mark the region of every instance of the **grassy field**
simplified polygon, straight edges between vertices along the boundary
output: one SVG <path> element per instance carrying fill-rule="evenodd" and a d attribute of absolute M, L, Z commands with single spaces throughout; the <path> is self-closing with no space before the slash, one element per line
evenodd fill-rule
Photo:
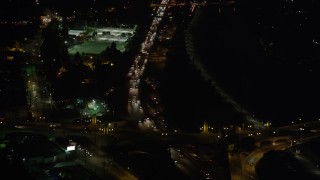
<path fill-rule="evenodd" d="M 74 46 L 73 46 L 68 49 L 68 53 L 71 55 L 77 54 L 75 53 L 78 52 L 81 54 L 83 53 L 92 54 L 99 54 L 103 51 L 109 46 L 111 45 L 112 41 L 88 41 Z M 123 52 L 125 51 L 125 47 L 126 43 L 124 42 L 116 42 L 117 46 L 117 49 Z"/>

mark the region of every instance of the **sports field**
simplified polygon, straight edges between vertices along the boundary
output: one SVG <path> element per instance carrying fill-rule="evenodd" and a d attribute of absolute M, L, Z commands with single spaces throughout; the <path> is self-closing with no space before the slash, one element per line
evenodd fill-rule
<path fill-rule="evenodd" d="M 77 54 L 75 53 L 78 52 L 81 54 L 83 53 L 88 54 L 99 54 L 103 51 L 109 46 L 111 45 L 112 41 L 108 41 L 104 40 L 106 41 L 88 41 L 81 44 L 75 45 L 69 48 L 67 52 L 71 55 Z M 126 43 L 124 42 L 119 42 L 121 41 L 117 42 L 116 41 L 117 49 L 120 50 L 122 52 L 124 52 Z"/>

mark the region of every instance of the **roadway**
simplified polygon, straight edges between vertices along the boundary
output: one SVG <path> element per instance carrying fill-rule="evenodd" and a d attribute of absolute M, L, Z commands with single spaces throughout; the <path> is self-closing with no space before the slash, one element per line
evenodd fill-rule
<path fill-rule="evenodd" d="M 24 49 L 30 52 L 31 58 L 27 60 L 24 66 L 26 72 L 25 76 L 26 82 L 27 101 L 29 106 L 29 109 L 35 119 L 41 121 L 45 120 L 45 113 L 51 111 L 54 106 L 50 90 L 50 86 L 46 79 L 45 74 L 42 70 L 40 66 L 41 66 L 40 51 L 40 45 L 42 40 L 40 35 L 36 35 L 34 40 L 31 41 L 24 45 Z"/>
<path fill-rule="evenodd" d="M 146 65 L 149 59 L 150 51 L 158 32 L 158 28 L 166 11 L 167 8 L 161 6 L 154 9 L 153 15 L 155 13 L 154 19 L 153 19 L 148 32 L 147 31 L 146 37 L 144 41 L 141 45 L 141 49 L 135 58 L 133 62 L 134 62 L 129 70 L 128 74 L 129 80 L 128 84 L 129 86 L 129 94 L 128 105 L 127 110 L 128 108 L 129 117 L 138 124 L 141 129 L 152 129 L 157 130 L 156 125 L 152 118 L 147 116 L 144 111 L 146 108 L 142 106 L 140 98 L 140 85 L 141 77 L 144 73 Z M 169 0 L 162 0 L 160 4 L 165 4 L 169 2 Z"/>
<path fill-rule="evenodd" d="M 142 43 L 140 52 L 136 57 L 133 64 L 128 73 L 129 81 L 129 88 L 128 111 L 131 118 L 139 124 L 140 130 L 118 129 L 112 133 L 113 136 L 137 139 L 142 139 L 151 137 L 157 140 L 162 141 L 168 144 L 199 143 L 197 142 L 212 143 L 218 135 L 185 134 L 181 132 L 169 133 L 170 132 L 163 133 L 157 130 L 154 120 L 155 116 L 159 114 L 161 107 L 155 107 L 147 108 L 143 107 L 140 100 L 139 89 L 140 82 L 149 58 L 149 53 L 159 30 L 158 29 L 163 17 L 166 13 L 167 7 L 162 6 L 155 9 L 155 15 L 144 42 Z M 30 106 L 30 111 L 39 123 L 3 122 L 0 129 L 5 129 L 5 133 L 15 132 L 19 131 L 26 132 L 36 132 L 48 135 L 49 137 L 68 136 L 73 135 L 89 137 L 104 136 L 100 130 L 101 126 L 88 126 L 46 123 L 45 112 L 50 111 L 53 104 L 51 94 L 48 90 L 49 87 L 44 75 L 38 67 L 39 55 L 39 49 L 33 49 L 34 53 L 34 60 L 30 62 L 29 66 L 33 71 L 29 71 L 27 82 L 27 87 L 28 99 Z M 95 148 L 91 147 L 93 156 L 91 157 L 86 157 L 85 162 L 82 157 L 77 160 L 81 163 L 91 164 L 88 167 L 98 172 L 105 172 L 96 169 L 106 169 L 108 173 L 119 179 L 136 179 L 132 175 L 112 161 L 112 158 L 106 157 Z M 153 96 L 152 101 L 155 103 L 159 102 L 160 96 Z M 170 0 L 163 0 L 160 4 L 168 4 Z M 153 90 L 156 86 L 156 81 L 150 84 Z M 92 131 L 88 132 L 83 130 L 88 127 Z M 199 172 L 200 167 L 193 167 Z M 112 164 L 104 163 L 106 159 Z M 194 166 L 191 160 L 188 164 Z M 146 115 L 145 110 L 150 111 Z M 179 167 L 185 166 L 179 163 Z M 166 126 L 163 122 L 162 127 Z M 187 161 L 187 157 L 183 160 Z"/>
<path fill-rule="evenodd" d="M 170 14 L 168 4 L 174 1 L 163 0 L 154 10 L 154 17 L 148 33 L 145 40 L 142 44 L 141 49 L 139 53 L 134 60 L 134 62 L 128 73 L 129 81 L 129 88 L 128 111 L 132 121 L 137 122 L 139 129 L 143 131 L 142 135 L 147 135 L 148 137 L 152 137 L 156 140 L 164 141 L 168 145 L 172 145 L 169 149 L 172 159 L 175 163 L 175 166 L 192 178 L 209 179 L 214 177 L 213 173 L 208 173 L 202 169 L 210 169 L 211 166 L 206 163 L 200 163 L 190 155 L 190 151 L 185 148 L 179 149 L 180 153 L 185 155 L 185 157 L 176 156 L 175 152 L 176 148 L 174 145 L 189 144 L 197 144 L 201 143 L 205 144 L 209 144 L 219 140 L 219 134 L 190 134 L 182 132 L 176 128 L 170 127 L 167 126 L 164 116 L 162 115 L 163 109 L 159 93 L 157 79 L 144 74 L 145 72 L 146 65 L 150 59 L 149 53 L 150 55 L 151 48 L 155 49 L 154 41 L 158 38 L 161 39 L 161 28 L 166 26 L 160 23 L 166 14 Z M 126 138 L 131 137 L 135 137 L 142 132 L 124 130 L 127 131 L 123 134 Z M 141 88 L 144 88 L 144 96 L 141 98 Z M 118 136 L 120 131 L 117 130 L 117 134 Z M 141 75 L 145 75 L 143 80 Z"/>
<path fill-rule="evenodd" d="M 144 42 L 141 45 L 140 51 L 135 58 L 131 67 L 128 73 L 129 81 L 129 89 L 128 110 L 130 118 L 139 125 L 140 130 L 118 129 L 112 134 L 119 137 L 133 138 L 136 139 L 148 136 L 165 142 L 168 144 L 190 144 L 202 142 L 207 143 L 211 143 L 215 141 L 219 141 L 218 134 L 200 135 L 202 134 L 193 135 L 180 132 L 173 133 L 163 132 L 166 128 L 165 121 L 156 123 L 154 120 L 165 120 L 161 117 L 155 116 L 161 113 L 158 109 L 162 106 L 156 106 L 146 103 L 145 105 L 141 102 L 140 89 L 141 77 L 144 73 L 149 57 L 150 50 L 157 36 L 158 29 L 163 17 L 167 10 L 167 5 L 171 2 L 168 0 L 163 0 L 158 8 L 155 9 L 155 17 L 153 20 Z M 28 78 L 28 86 L 29 102 L 33 113 L 38 119 L 43 118 L 42 113 L 51 107 L 51 102 L 50 92 L 48 92 L 46 83 L 43 83 L 45 79 L 41 74 L 30 74 Z M 83 130 L 86 126 L 74 125 L 60 125 L 52 127 L 50 124 L 43 123 L 42 126 L 33 124 L 28 127 L 24 124 L 15 124 L 12 131 L 29 131 L 38 130 L 51 135 L 68 134 L 81 134 L 84 136 L 92 136 L 94 134 L 103 134 L 98 129 L 102 126 L 88 126 L 94 131 L 84 134 Z M 192 152 L 187 148 L 180 148 L 179 152 L 176 147 L 171 147 L 170 152 L 174 161 L 179 161 L 175 164 L 184 172 L 195 172 L 188 175 L 200 173 L 206 177 L 208 173 L 202 171 L 204 167 L 202 164 L 196 163 Z M 319 121 L 307 123 L 295 124 L 285 127 L 273 128 L 269 128 L 251 131 L 241 131 L 239 135 L 246 136 L 250 136 L 255 135 L 255 138 L 262 140 L 268 137 L 287 133 L 291 131 L 305 131 L 300 129 L 311 129 L 320 125 Z M 242 169 L 247 173 L 246 177 L 252 176 L 252 169 L 253 165 L 267 150 L 267 148 L 255 152 L 247 156 L 242 163 Z M 93 167 L 100 168 L 106 158 L 98 152 L 96 152 L 94 158 L 89 159 L 86 163 L 92 163 Z M 128 172 L 116 165 L 106 169 L 111 169 L 110 173 L 115 175 L 119 172 L 124 177 L 133 178 Z M 151 102 L 160 104 L 160 97 L 155 93 L 151 93 Z M 152 80 L 150 84 L 151 90 L 157 88 L 157 83 Z M 280 145 L 269 148 L 286 148 L 286 145 Z M 210 176 L 215 177 L 210 172 Z M 156 127 L 162 126 L 161 129 Z M 12 130 L 8 129 L 7 132 Z M 108 161 L 112 161 L 110 158 Z"/>
<path fill-rule="evenodd" d="M 257 176 L 255 172 L 255 166 L 258 161 L 262 158 L 265 153 L 271 150 L 286 150 L 293 146 L 305 143 L 314 139 L 320 137 L 319 131 L 320 127 L 320 121 L 314 121 L 312 122 L 297 123 L 286 126 L 271 128 L 241 132 L 240 135 L 243 137 L 253 137 L 256 141 L 256 148 L 253 152 L 233 153 L 229 153 L 229 161 L 231 172 L 231 180 L 253 179 L 257 179 Z M 270 142 L 266 145 L 261 145 L 265 142 Z"/>
<path fill-rule="evenodd" d="M 44 133 L 50 137 L 55 136 L 66 136 L 71 135 L 84 136 L 93 139 L 97 136 L 100 137 L 111 135 L 120 139 L 139 140 L 143 141 L 146 140 L 161 141 L 169 146 L 172 159 L 176 161 L 176 165 L 181 171 L 186 172 L 191 176 L 197 168 L 198 172 L 194 174 L 201 172 L 206 175 L 208 173 L 203 171 L 204 167 L 203 164 L 199 164 L 199 157 L 206 157 L 200 153 L 194 153 L 195 151 L 183 145 L 185 144 L 210 144 L 220 140 L 217 134 L 191 134 L 180 132 L 168 132 L 154 131 L 152 130 L 142 131 L 138 129 L 132 129 L 120 128 L 116 129 L 109 134 L 104 134 L 101 128 L 105 125 L 65 125 L 45 123 L 37 123 L 13 124 L 5 122 L 1 122 L 1 128 L 5 129 L 5 133 L 21 131 Z M 297 124 L 283 128 L 275 128 L 278 132 L 275 134 L 264 136 L 252 136 L 261 142 L 267 140 L 271 141 L 271 145 L 269 146 L 257 148 L 256 150 L 247 154 L 237 154 L 229 155 L 229 160 L 231 168 L 231 173 L 232 179 L 254 179 L 256 176 L 254 170 L 255 165 L 263 155 L 266 152 L 272 149 L 283 150 L 292 146 L 294 142 L 301 143 L 310 139 L 305 137 L 319 137 L 318 126 L 320 123 L 310 122 L 306 126 L 311 129 L 305 130 L 300 129 L 301 125 Z M 103 158 L 112 163 L 112 158 L 104 157 L 101 152 L 95 151 L 92 153 L 96 156 L 92 163 L 96 162 L 97 168 L 101 167 Z M 110 169 L 110 174 L 126 170 L 115 169 L 115 170 Z M 211 178 L 215 177 L 214 173 L 209 173 Z M 87 127 L 91 130 L 87 132 L 83 130 Z M 285 141 L 277 141 L 277 139 L 282 139 Z M 197 151 L 198 151 L 204 148 L 199 147 Z M 302 132 L 298 135 L 296 131 Z M 291 135 L 293 131 L 296 136 Z M 274 129 L 269 129 L 273 132 Z M 314 128 L 309 127 L 313 125 Z M 286 135 L 283 133 L 289 133 Z M 111 164 L 116 164 L 115 162 Z"/>

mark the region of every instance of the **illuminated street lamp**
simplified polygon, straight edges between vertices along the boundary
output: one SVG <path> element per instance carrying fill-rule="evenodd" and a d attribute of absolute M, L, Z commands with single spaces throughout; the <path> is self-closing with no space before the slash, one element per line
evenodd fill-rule
<path fill-rule="evenodd" d="M 206 133 L 208 133 L 209 127 L 208 123 L 206 122 L 204 122 L 203 128 L 203 132 Z"/>

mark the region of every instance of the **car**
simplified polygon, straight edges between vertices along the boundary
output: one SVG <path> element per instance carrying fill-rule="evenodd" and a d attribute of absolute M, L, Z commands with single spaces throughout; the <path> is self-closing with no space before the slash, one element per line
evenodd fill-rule
<path fill-rule="evenodd" d="M 89 134 L 89 130 L 90 131 L 88 127 L 85 127 L 83 131 L 83 133 L 87 134 L 88 132 Z"/>

